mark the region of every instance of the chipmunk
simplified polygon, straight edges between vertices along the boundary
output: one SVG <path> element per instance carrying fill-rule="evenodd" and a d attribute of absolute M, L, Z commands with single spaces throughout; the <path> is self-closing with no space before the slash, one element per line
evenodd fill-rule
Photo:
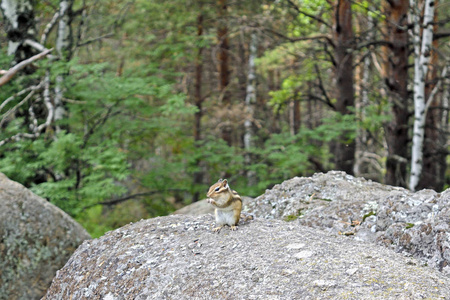
<path fill-rule="evenodd" d="M 226 179 L 225 180 L 219 179 L 218 182 L 211 186 L 207 194 L 208 199 L 207 202 L 211 204 L 216 208 L 215 211 L 216 225 L 219 226 L 213 229 L 214 232 L 218 232 L 225 225 L 229 225 L 231 230 L 237 230 L 237 225 L 239 221 L 242 207 L 242 200 L 240 196 L 235 191 L 230 188 Z"/>

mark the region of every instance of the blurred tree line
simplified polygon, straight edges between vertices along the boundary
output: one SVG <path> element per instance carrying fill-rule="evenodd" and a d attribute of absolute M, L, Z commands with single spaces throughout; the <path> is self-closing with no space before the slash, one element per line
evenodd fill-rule
<path fill-rule="evenodd" d="M 285 179 L 336 169 L 384 183 L 417 189 L 432 188 L 440 191 L 448 186 L 448 173 L 446 169 L 450 80 L 450 4 L 436 0 L 376 0 L 372 1 L 324 0 L 237 1 L 221 0 L 124 1 L 100 0 L 2 0 L 0 48 L 0 170 L 72 215 L 95 236 L 131 221 L 166 214 L 183 205 L 203 198 L 208 186 L 221 177 L 228 178 L 233 188 L 243 195 L 256 196 Z"/>

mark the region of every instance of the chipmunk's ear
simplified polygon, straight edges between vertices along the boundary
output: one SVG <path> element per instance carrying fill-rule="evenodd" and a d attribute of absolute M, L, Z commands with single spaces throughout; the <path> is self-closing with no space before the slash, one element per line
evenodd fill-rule
<path fill-rule="evenodd" d="M 227 179 L 224 179 L 222 182 L 224 188 L 228 188 L 228 184 Z"/>
<path fill-rule="evenodd" d="M 221 183 L 223 180 L 224 179 L 220 179 L 219 178 L 218 183 Z"/>

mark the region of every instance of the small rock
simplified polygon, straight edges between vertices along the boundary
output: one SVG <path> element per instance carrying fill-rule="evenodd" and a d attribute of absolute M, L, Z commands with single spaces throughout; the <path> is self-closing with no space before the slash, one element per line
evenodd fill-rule
<path fill-rule="evenodd" d="M 305 250 L 306 251 L 302 251 L 296 254 L 294 254 L 294 257 L 298 259 L 301 259 L 308 258 L 314 255 L 314 252 L 313 251 Z"/>
<path fill-rule="evenodd" d="M 358 270 L 358 268 L 351 268 L 353 269 L 348 269 L 346 270 L 346 274 L 350 276 L 354 275 Z"/>
<path fill-rule="evenodd" d="M 302 248 L 306 245 L 302 243 L 292 243 L 294 244 L 290 244 L 285 247 L 289 250 L 294 249 L 292 250 L 297 250 Z"/>

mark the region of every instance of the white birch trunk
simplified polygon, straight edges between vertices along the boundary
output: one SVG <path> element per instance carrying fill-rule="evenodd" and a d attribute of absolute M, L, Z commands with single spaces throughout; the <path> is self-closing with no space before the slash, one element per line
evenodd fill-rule
<path fill-rule="evenodd" d="M 442 98 L 443 112 L 441 122 L 441 128 L 446 132 L 450 131 L 448 127 L 449 121 L 450 97 L 450 77 L 446 77 L 444 78 L 443 79 L 443 91 Z M 447 71 L 450 75 L 450 62 L 448 61 L 446 67 Z"/>
<path fill-rule="evenodd" d="M 71 24 L 72 18 L 71 14 L 72 10 L 73 0 L 61 0 L 60 3 L 58 28 L 56 40 L 56 50 L 58 55 L 60 59 L 66 61 L 70 60 L 72 51 L 72 33 Z M 63 119 L 66 112 L 62 101 L 63 97 L 63 88 L 64 76 L 60 73 L 56 78 L 55 88 L 54 107 L 55 105 L 54 120 L 57 121 Z M 56 127 L 56 132 L 60 131 L 58 124 Z"/>
<path fill-rule="evenodd" d="M 423 163 L 423 147 L 425 128 L 426 113 L 425 92 L 425 79 L 427 74 L 433 35 L 433 26 L 432 24 L 434 16 L 434 0 L 426 0 L 424 12 L 422 40 L 420 47 L 420 37 L 419 10 L 416 9 L 417 5 L 415 0 L 410 0 L 411 9 L 415 9 L 413 14 L 414 19 L 413 21 L 414 25 L 413 32 L 414 54 L 414 114 L 413 142 L 412 147 L 411 169 L 410 180 L 410 189 L 414 191 L 419 181 L 421 175 Z"/>
<path fill-rule="evenodd" d="M 254 110 L 254 104 L 256 101 L 256 82 L 255 61 L 257 54 L 257 42 L 258 44 L 256 33 L 251 33 L 250 50 L 248 68 L 247 83 L 245 103 L 246 113 L 246 118 L 244 122 L 245 131 L 244 136 L 244 147 L 246 151 L 245 160 L 246 165 L 250 166 L 252 162 L 251 159 L 250 151 L 253 145 L 252 141 L 253 137 L 253 122 L 252 122 Z M 255 185 L 255 172 L 251 171 L 247 172 L 248 185 Z"/>
<path fill-rule="evenodd" d="M 14 39 L 8 39 L 8 55 L 14 55 L 16 58 L 15 64 L 19 63 L 22 60 L 28 58 L 21 55 L 16 52 L 19 51 L 21 45 L 24 41 L 26 39 L 34 36 L 36 32 L 34 26 L 34 20 L 20 20 L 18 16 L 28 16 L 32 19 L 34 15 L 33 10 L 32 0 L 2 0 L 0 5 L 5 21 L 5 28 L 8 33 L 13 32 Z"/>
<path fill-rule="evenodd" d="M 73 0 L 60 0 L 59 16 L 60 16 L 58 24 L 58 30 L 56 40 L 56 50 L 61 59 L 67 60 L 70 59 L 71 54 L 72 40 L 72 35 L 71 24 L 72 18 L 71 14 L 73 2 Z"/>

